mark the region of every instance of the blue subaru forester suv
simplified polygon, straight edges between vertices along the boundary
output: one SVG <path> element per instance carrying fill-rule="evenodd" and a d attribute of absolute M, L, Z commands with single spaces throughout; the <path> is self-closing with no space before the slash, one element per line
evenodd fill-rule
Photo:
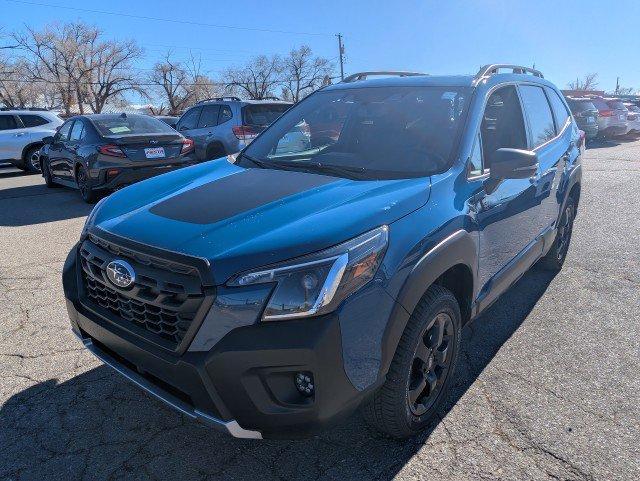
<path fill-rule="evenodd" d="M 62 277 L 73 331 L 93 354 L 147 391 L 186 414 L 240 438 L 289 438 L 309 435 L 344 418 L 360 406 L 370 423 L 395 437 L 411 436 L 425 426 L 446 397 L 460 352 L 461 328 L 480 314 L 535 263 L 560 270 L 568 248 L 581 190 L 580 133 L 562 96 L 538 71 L 516 65 L 486 65 L 476 76 L 435 76 L 394 72 L 381 79 L 364 72 L 312 94 L 286 112 L 233 159 L 219 159 L 163 175 L 121 190 L 100 202 L 89 215 L 79 241 L 68 256 Z"/>

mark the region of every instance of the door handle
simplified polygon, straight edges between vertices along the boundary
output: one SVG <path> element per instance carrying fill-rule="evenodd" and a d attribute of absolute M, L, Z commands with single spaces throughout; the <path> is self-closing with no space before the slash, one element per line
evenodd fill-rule
<path fill-rule="evenodd" d="M 13 135 L 16 137 L 20 137 L 26 135 L 26 132 L 20 132 Z"/>

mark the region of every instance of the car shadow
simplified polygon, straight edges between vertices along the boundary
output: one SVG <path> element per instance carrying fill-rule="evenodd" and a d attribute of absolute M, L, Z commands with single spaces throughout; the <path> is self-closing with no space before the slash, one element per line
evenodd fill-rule
<path fill-rule="evenodd" d="M 234 439 L 175 413 L 141 392 L 103 365 L 61 383 L 54 379 L 38 383 L 12 396 L 0 409 L 0 434 L 8 441 L 0 458 L 0 478 L 20 473 L 20 479 L 66 479 L 72 468 L 84 473 L 83 479 L 198 479 L 296 479 L 392 479 L 415 456 L 450 410 L 466 392 L 502 346 L 522 324 L 554 278 L 554 274 L 535 268 L 526 274 L 484 314 L 463 331 L 463 348 L 452 391 L 441 411 L 425 432 L 408 440 L 392 440 L 368 427 L 359 413 L 341 425 L 310 439 L 294 441 L 255 441 Z M 41 463 L 32 463 L 33 459 L 46 460 Z"/>
<path fill-rule="evenodd" d="M 16 227 L 51 222 L 86 216 L 91 210 L 93 206 L 84 202 L 77 191 L 62 187 L 54 189 L 50 189 L 43 183 L 41 184 L 11 187 L 0 190 L 0 226 L 11 226 Z"/>

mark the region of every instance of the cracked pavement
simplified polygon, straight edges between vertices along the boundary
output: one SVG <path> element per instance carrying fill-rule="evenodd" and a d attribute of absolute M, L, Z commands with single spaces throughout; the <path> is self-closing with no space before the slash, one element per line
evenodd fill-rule
<path fill-rule="evenodd" d="M 456 383 L 446 406 L 426 433 L 406 441 L 390 440 L 366 427 L 359 413 L 338 427 L 312 439 L 300 441 L 253 441 L 232 439 L 173 412 L 120 377 L 84 351 L 68 327 L 61 283 L 61 269 L 67 253 L 76 240 L 89 209 L 76 192 L 65 189 L 46 189 L 40 176 L 20 175 L 5 167 L 0 170 L 0 480 L 128 480 L 299 479 L 308 480 L 351 479 L 640 480 L 640 217 L 640 142 L 621 141 L 592 147 L 585 153 L 582 199 L 567 263 L 557 276 L 533 269 L 465 332 Z"/>

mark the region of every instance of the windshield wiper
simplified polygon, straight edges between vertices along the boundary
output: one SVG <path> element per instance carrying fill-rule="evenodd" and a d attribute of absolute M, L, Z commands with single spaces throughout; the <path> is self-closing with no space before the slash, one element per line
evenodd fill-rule
<path fill-rule="evenodd" d="M 266 162 L 254 158 L 254 157 L 250 156 L 243 152 L 240 152 L 239 157 L 239 159 L 245 158 L 258 167 L 263 169 L 265 168 L 269 168 L 270 164 Z"/>

